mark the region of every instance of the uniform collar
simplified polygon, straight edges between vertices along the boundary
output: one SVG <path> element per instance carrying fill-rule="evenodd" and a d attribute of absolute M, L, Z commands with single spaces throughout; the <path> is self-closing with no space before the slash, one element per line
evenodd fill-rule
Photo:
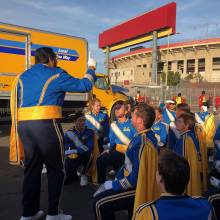
<path fill-rule="evenodd" d="M 140 134 L 141 134 L 149 132 L 151 129 L 151 128 L 143 130 L 139 132 L 137 133 Z"/>
<path fill-rule="evenodd" d="M 154 124 L 157 124 L 163 120 L 161 119 L 159 120 L 154 122 Z"/>
<path fill-rule="evenodd" d="M 98 116 L 99 113 L 95 114 L 96 113 L 91 112 L 94 116 Z"/>
<path fill-rule="evenodd" d="M 171 199 L 169 200 L 173 199 L 171 200 L 176 199 L 181 199 L 188 198 L 188 196 L 184 194 L 179 195 L 175 194 L 167 193 L 161 193 L 160 199 L 167 200 Z"/>
<path fill-rule="evenodd" d="M 127 117 L 126 120 L 123 122 L 121 122 L 118 120 L 116 121 L 120 124 L 126 123 L 128 120 L 128 119 Z"/>
<path fill-rule="evenodd" d="M 186 131 L 181 133 L 181 135 L 183 135 L 191 131 L 192 130 L 188 130 Z"/>

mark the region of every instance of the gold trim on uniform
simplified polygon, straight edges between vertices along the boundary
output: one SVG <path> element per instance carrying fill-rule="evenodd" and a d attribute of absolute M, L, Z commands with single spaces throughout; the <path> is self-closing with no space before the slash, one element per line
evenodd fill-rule
<path fill-rule="evenodd" d="M 37 106 L 38 104 L 38 106 L 41 105 L 41 104 L 43 100 L 47 89 L 50 83 L 55 79 L 59 77 L 59 74 L 57 74 L 53 76 L 48 79 L 44 85 L 44 86 L 42 90 L 41 95 L 39 99 Z"/>
<path fill-rule="evenodd" d="M 131 190 L 131 191 L 124 192 L 109 196 L 107 196 L 99 200 L 96 204 L 96 212 L 97 218 L 98 220 L 102 220 L 100 211 L 99 207 L 105 203 L 117 200 L 119 198 L 125 198 L 130 195 L 130 196 L 135 195 L 135 190 Z"/>
<path fill-rule="evenodd" d="M 57 136 L 59 140 L 60 145 L 61 157 L 62 162 L 64 163 L 64 155 L 63 142 L 63 138 L 60 132 L 60 130 L 56 122 L 57 121 L 53 119 L 53 123 L 55 128 L 55 130 L 57 134 Z"/>
<path fill-rule="evenodd" d="M 74 159 L 78 158 L 79 155 L 77 154 L 69 154 L 67 157 L 70 159 Z"/>
<path fill-rule="evenodd" d="M 23 103 L 23 84 L 21 80 L 19 79 L 18 81 L 20 85 L 21 89 L 20 96 L 20 103 L 19 107 L 21 107 Z"/>

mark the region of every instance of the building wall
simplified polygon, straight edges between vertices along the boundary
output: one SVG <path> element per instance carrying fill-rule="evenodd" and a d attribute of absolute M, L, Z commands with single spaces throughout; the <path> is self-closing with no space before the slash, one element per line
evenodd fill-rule
<path fill-rule="evenodd" d="M 220 57 L 220 43 L 216 44 L 212 44 L 191 46 L 182 48 L 181 47 L 158 50 L 158 62 L 162 63 L 163 67 L 163 72 L 167 72 L 167 61 L 172 65 L 169 65 L 171 71 L 180 72 L 183 79 L 190 73 L 187 73 L 187 60 L 195 60 L 195 64 L 194 73 L 199 73 L 199 59 L 205 59 L 205 71 L 200 73 L 204 80 L 208 82 L 220 82 L 220 62 L 218 70 L 218 65 L 214 65 L 216 70 L 213 70 L 213 57 Z M 112 76 L 110 82 L 115 83 L 123 84 L 124 80 L 128 80 L 132 83 L 137 84 L 149 84 L 151 81 L 151 77 L 152 61 L 151 52 L 141 52 L 143 53 L 132 55 L 128 55 L 124 57 L 116 59 L 113 61 L 117 69 L 110 70 Z M 177 65 L 179 60 L 184 60 L 183 69 L 183 73 L 179 70 Z M 119 76 L 115 77 L 115 72 L 120 72 Z"/>

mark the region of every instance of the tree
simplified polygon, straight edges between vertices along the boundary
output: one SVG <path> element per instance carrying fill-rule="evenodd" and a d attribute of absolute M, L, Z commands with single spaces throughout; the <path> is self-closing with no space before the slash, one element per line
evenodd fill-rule
<path fill-rule="evenodd" d="M 187 75 L 184 79 L 186 81 L 192 81 L 192 80 L 199 83 L 203 81 L 204 80 L 203 76 L 199 73 L 191 73 Z"/>
<path fill-rule="evenodd" d="M 181 76 L 179 72 L 169 71 L 168 72 L 167 85 L 170 86 L 175 86 L 179 84 L 180 82 L 180 80 Z M 164 71 L 162 74 L 162 81 L 165 82 L 166 82 L 166 74 Z"/>

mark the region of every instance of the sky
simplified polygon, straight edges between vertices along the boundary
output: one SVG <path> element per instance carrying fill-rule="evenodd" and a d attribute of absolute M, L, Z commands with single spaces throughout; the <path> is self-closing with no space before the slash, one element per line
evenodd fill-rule
<path fill-rule="evenodd" d="M 8 23 L 65 34 L 86 38 L 88 40 L 89 48 L 93 57 L 97 60 L 98 65 L 97 70 L 99 72 L 104 72 L 104 62 L 105 56 L 101 49 L 98 48 L 98 34 L 122 22 L 156 8 L 171 2 L 167 0 L 115 0 L 5 0 L 0 0 L 0 21 Z M 185 41 L 196 39 L 204 39 L 214 37 L 220 37 L 220 0 L 176 0 L 177 6 L 176 31 L 180 34 L 170 36 L 169 43 Z M 128 49 L 124 49 L 111 54 L 111 56 L 125 52 L 130 50 Z M 167 44 L 167 39 L 163 39 L 159 40 L 158 45 Z M 142 46 L 148 47 L 151 46 L 151 43 L 146 43 Z"/>

